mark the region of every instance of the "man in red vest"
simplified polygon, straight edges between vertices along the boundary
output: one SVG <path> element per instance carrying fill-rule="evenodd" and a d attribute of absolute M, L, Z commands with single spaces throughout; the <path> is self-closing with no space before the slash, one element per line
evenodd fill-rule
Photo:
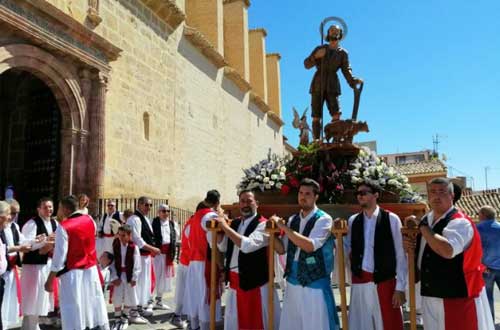
<path fill-rule="evenodd" d="M 186 232 L 190 249 L 189 264 L 186 277 L 186 286 L 184 296 L 184 310 L 191 320 L 191 328 L 196 329 L 199 321 L 202 330 L 209 328 L 210 317 L 209 312 L 210 300 L 209 302 L 210 266 L 210 256 L 211 232 L 207 230 L 207 222 L 218 217 L 217 210 L 220 210 L 220 193 L 216 190 L 211 190 L 207 192 L 203 207 L 195 213 L 190 221 L 189 233 Z M 219 291 L 217 297 L 216 318 L 218 321 L 221 315 L 220 310 L 220 292 Z"/>
<path fill-rule="evenodd" d="M 454 190 L 452 183 L 447 178 L 435 178 L 428 184 L 428 195 L 432 211 L 423 217 L 419 224 L 420 234 L 416 241 L 417 272 L 420 276 L 424 329 L 429 330 L 493 330 L 494 326 L 489 307 L 483 279 L 483 274 L 485 267 L 481 264 L 482 252 L 480 236 L 474 223 L 466 216 L 453 206 Z M 415 243 L 405 237 L 405 245 L 412 248 Z"/>
<path fill-rule="evenodd" d="M 51 271 L 44 288 L 49 292 L 53 292 L 53 280 L 57 275 L 60 280 L 60 305 L 62 324 L 62 329 L 82 330 L 88 328 L 92 329 L 98 327 L 105 328 L 109 327 L 105 302 L 98 273 L 95 243 L 95 237 L 96 225 L 91 217 L 77 212 L 78 204 L 78 199 L 73 196 L 67 196 L 60 201 L 60 208 L 65 220 L 56 228 L 55 247 Z"/>

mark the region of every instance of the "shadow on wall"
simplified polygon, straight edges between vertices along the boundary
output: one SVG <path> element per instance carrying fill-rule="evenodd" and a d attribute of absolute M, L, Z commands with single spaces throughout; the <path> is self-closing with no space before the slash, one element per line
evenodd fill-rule
<path fill-rule="evenodd" d="M 257 119 L 257 126 L 259 127 L 262 121 L 263 121 L 266 114 L 257 106 L 252 102 L 249 102 L 248 108 L 251 112 Z"/>
<path fill-rule="evenodd" d="M 225 76 L 224 76 L 222 80 L 222 88 L 228 93 L 234 97 L 240 102 L 243 102 L 246 94 L 246 92 L 241 91 L 235 84 L 235 83 L 230 80 Z"/>
<path fill-rule="evenodd" d="M 209 78 L 216 82 L 217 79 L 218 69 L 196 48 L 182 35 L 178 47 L 178 53 L 182 56 L 202 72 L 206 74 Z"/>
<path fill-rule="evenodd" d="M 174 30 L 166 23 L 160 24 L 161 20 L 157 18 L 158 19 L 150 19 L 157 16 L 148 8 L 140 3 L 140 1 L 118 0 L 121 5 L 129 11 L 126 15 L 131 17 L 126 19 L 137 19 L 146 25 L 158 36 L 164 40 L 167 41 L 170 36 Z M 165 25 L 166 29 L 161 28 Z M 150 14 L 152 15 L 147 15 L 146 13 Z"/>

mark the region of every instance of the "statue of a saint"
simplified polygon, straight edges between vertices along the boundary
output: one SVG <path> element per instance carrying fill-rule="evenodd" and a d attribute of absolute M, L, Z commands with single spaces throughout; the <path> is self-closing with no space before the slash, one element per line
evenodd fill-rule
<path fill-rule="evenodd" d="M 310 86 L 312 115 L 312 127 L 313 139 L 320 139 L 321 132 L 323 124 L 322 117 L 323 104 L 326 101 L 328 109 L 332 118 L 332 122 L 340 119 L 341 114 L 339 100 L 339 96 L 341 93 L 340 82 L 336 72 L 340 69 L 350 87 L 354 89 L 356 85 L 362 83 L 362 80 L 353 76 L 352 74 L 347 51 L 338 45 L 343 37 L 343 29 L 338 25 L 333 25 L 329 27 L 325 40 L 329 43 L 315 48 L 310 55 L 304 61 L 305 68 L 309 69 L 315 66 L 317 68 Z"/>

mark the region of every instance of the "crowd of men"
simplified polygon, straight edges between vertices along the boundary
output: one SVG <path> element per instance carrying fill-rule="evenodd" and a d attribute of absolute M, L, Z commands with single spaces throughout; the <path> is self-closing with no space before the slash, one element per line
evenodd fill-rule
<path fill-rule="evenodd" d="M 53 218 L 54 205 L 51 199 L 42 197 L 37 206 L 38 215 L 19 228 L 16 219 L 20 205 L 14 200 L 0 201 L 0 281 L 1 320 L 5 329 L 18 324 L 22 315 L 22 330 L 38 330 L 40 325 L 60 320 L 62 329 L 126 329 L 129 323 L 146 324 L 154 309 L 165 310 L 171 309 L 163 301 L 165 293 L 171 291 L 175 280 L 175 307 L 171 323 L 179 328 L 210 329 L 210 303 L 215 303 L 215 320 L 222 321 L 221 297 L 225 297 L 224 329 L 268 329 L 269 311 L 273 310 L 274 330 L 340 329 L 331 282 L 336 246 L 332 232 L 333 218 L 315 205 L 321 188 L 315 180 L 305 179 L 300 183 L 297 199 L 301 211 L 284 220 L 277 214 L 267 219 L 258 213 L 259 204 L 251 190 L 239 192 L 239 217 L 230 220 L 221 208 L 219 191 L 211 189 L 181 230 L 165 204 L 158 206 L 156 219 L 150 219 L 152 200 L 147 197 L 139 197 L 136 210 L 119 211 L 113 201 L 108 201 L 106 214 L 96 221 L 87 214 L 88 197 L 67 196 L 59 202 L 59 222 Z M 414 248 L 419 290 L 419 309 L 425 330 L 494 330 L 493 284 L 500 285 L 500 229 L 494 208 L 486 206 L 479 211 L 480 225 L 476 224 L 454 205 L 454 187 L 448 179 L 438 178 L 428 184 L 430 211 L 417 221 L 419 233 L 416 239 L 402 235 L 399 216 L 377 205 L 380 187 L 370 181 L 358 184 L 356 195 L 362 211 L 348 218 L 348 234 L 344 241 L 351 284 L 348 323 L 351 330 L 403 330 L 402 309 L 406 301 L 405 292 L 412 283 L 408 283 L 408 263 L 406 251 Z M 273 287 L 273 309 L 269 304 L 269 244 L 272 239 L 276 254 L 286 255 L 284 275 L 286 279 L 282 305 Z M 211 301 L 210 269 L 212 248 L 225 256 L 218 265 L 215 301 Z M 114 307 L 114 318 L 109 321 L 104 296 L 108 295 Z M 269 221 L 280 230 L 272 235 L 265 229 Z M 174 263 L 178 241 L 181 245 L 178 264 Z"/>

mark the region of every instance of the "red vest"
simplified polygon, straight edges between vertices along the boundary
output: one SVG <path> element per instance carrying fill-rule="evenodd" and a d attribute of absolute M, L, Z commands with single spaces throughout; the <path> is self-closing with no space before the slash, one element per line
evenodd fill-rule
<path fill-rule="evenodd" d="M 441 235 L 448 223 L 460 219 L 465 219 L 470 222 L 473 229 L 473 237 L 469 246 L 461 253 L 450 259 L 446 259 L 435 253 L 427 244 L 422 255 L 422 260 L 420 272 L 420 277 L 422 282 L 421 289 L 421 295 L 426 296 L 445 298 L 467 298 L 478 297 L 484 285 L 483 274 L 485 267 L 481 264 L 482 254 L 482 248 L 479 233 L 475 225 L 470 218 L 457 210 L 453 210 L 444 218 L 439 221 L 433 228 L 434 232 Z M 420 248 L 420 235 L 417 244 L 418 251 Z"/>
<path fill-rule="evenodd" d="M 480 236 L 476 226 L 469 216 L 467 216 L 460 212 L 458 212 L 460 216 L 466 219 L 470 222 L 474 232 L 470 246 L 464 251 L 463 264 L 463 269 L 468 290 L 469 297 L 477 297 L 480 293 L 485 284 L 484 283 L 483 274 L 486 267 L 482 263 L 482 256 L 483 254 Z M 459 216 L 456 216 L 457 219 Z"/>
<path fill-rule="evenodd" d="M 94 221 L 87 215 L 76 214 L 74 216 L 62 221 L 61 225 L 66 231 L 68 235 L 68 250 L 66 263 L 65 267 L 68 271 L 74 269 L 87 269 L 93 266 L 97 265 L 97 261 L 95 245 L 95 228 Z"/>
<path fill-rule="evenodd" d="M 204 216 L 209 213 L 214 211 L 210 208 L 205 208 L 196 212 L 191 219 L 190 223 L 190 227 L 189 238 L 188 240 L 190 249 L 189 254 L 189 261 L 206 261 L 207 257 L 208 243 L 206 237 L 206 231 L 202 228 L 201 221 Z"/>
<path fill-rule="evenodd" d="M 180 250 L 179 261 L 182 265 L 187 266 L 189 265 L 189 261 L 190 253 L 188 237 L 186 235 L 186 229 L 191 226 L 191 222 L 192 216 L 186 223 L 182 231 L 181 240 L 181 245 Z"/>

